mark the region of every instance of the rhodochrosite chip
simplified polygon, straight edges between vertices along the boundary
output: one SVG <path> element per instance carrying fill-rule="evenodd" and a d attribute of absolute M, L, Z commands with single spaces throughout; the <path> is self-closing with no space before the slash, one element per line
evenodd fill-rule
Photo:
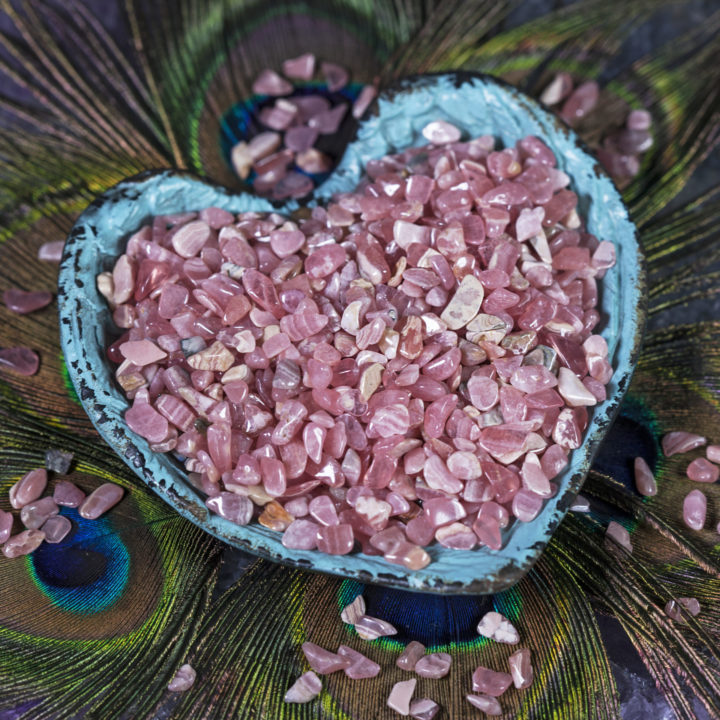
<path fill-rule="evenodd" d="M 431 562 L 424 547 L 436 541 L 449 549 L 501 548 L 504 530 L 515 522 L 532 522 L 558 488 L 553 481 L 582 440 L 592 406 L 602 401 L 612 373 L 606 341 L 596 333 L 598 281 L 615 261 L 612 244 L 587 232 L 577 212 L 577 198 L 549 148 L 538 137 L 522 138 L 515 146 L 497 150 L 490 136 L 463 141 L 459 129 L 438 120 L 423 131 L 432 144 L 369 162 L 361 186 L 293 221 L 278 214 L 230 213 L 217 207 L 157 218 L 134 233 L 112 271 L 97 278 L 122 334 L 107 350 L 130 405 L 126 424 L 155 450 L 181 455 L 192 484 L 207 495 L 206 507 L 239 525 L 255 521 L 282 534 L 284 547 L 342 555 L 359 549 L 415 571 Z M 338 119 L 320 106 L 305 110 L 317 119 L 307 126 L 320 133 Z M 510 625 L 500 623 L 480 630 L 505 642 L 517 642 Z M 368 636 L 386 635 L 359 612 L 347 619 Z M 444 656 L 428 656 L 419 666 L 429 677 L 444 673 Z M 264 75 L 263 93 L 280 95 L 287 89 L 276 75 Z M 285 69 L 297 78 L 312 71 L 309 57 L 300 57 Z M 714 475 L 710 462 L 693 464 L 690 477 L 705 482 Z M 684 451 L 696 441 L 671 436 L 672 451 Z M 339 69 L 325 65 L 328 82 L 344 82 Z M 310 140 L 293 133 L 290 143 L 303 148 Z M 278 124 L 289 110 L 278 100 Z"/>

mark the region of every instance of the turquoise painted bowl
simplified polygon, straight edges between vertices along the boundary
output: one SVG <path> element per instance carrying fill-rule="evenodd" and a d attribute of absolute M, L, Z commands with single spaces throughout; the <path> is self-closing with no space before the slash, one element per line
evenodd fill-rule
<path fill-rule="evenodd" d="M 337 557 L 310 551 L 287 550 L 281 543 L 281 535 L 256 524 L 241 527 L 207 511 L 201 494 L 187 482 L 183 467 L 169 454 L 153 454 L 145 440 L 128 430 L 122 418 L 128 404 L 116 383 L 104 349 L 118 335 L 104 299 L 96 289 L 95 275 L 112 267 L 130 235 L 152 216 L 219 206 L 234 213 L 249 210 L 291 212 L 299 206 L 293 201 L 280 207 L 248 194 L 236 194 L 175 171 L 149 173 L 124 181 L 97 198 L 81 216 L 67 239 L 59 277 L 59 307 L 61 340 L 69 374 L 86 411 L 102 436 L 136 473 L 179 513 L 229 544 L 270 560 L 367 582 L 416 591 L 455 594 L 496 592 L 517 582 L 536 561 L 577 494 L 627 388 L 639 348 L 644 322 L 644 263 L 633 226 L 617 190 L 573 132 L 538 103 L 517 90 L 490 77 L 462 72 L 409 78 L 381 95 L 369 117 L 361 122 L 356 136 L 333 175 L 316 191 L 309 205 L 327 202 L 334 193 L 351 191 L 360 179 L 367 161 L 408 147 L 426 144 L 420 130 L 430 121 L 444 119 L 461 128 L 466 138 L 492 133 L 505 146 L 531 133 L 543 139 L 555 152 L 561 168 L 570 175 L 590 232 L 615 243 L 618 263 L 603 279 L 601 293 L 602 329 L 615 370 L 606 401 L 594 407 L 582 447 L 572 453 L 569 465 L 557 479 L 559 490 L 532 523 L 515 523 L 505 531 L 503 549 L 450 550 L 436 544 L 428 549 L 433 562 L 422 570 L 412 571 L 360 553 Z"/>

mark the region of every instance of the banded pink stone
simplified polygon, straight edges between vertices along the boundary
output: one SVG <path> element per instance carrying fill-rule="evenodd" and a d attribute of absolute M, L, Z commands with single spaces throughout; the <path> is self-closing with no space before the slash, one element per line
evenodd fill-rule
<path fill-rule="evenodd" d="M 322 688 L 321 682 L 317 675 L 312 671 L 308 671 L 299 677 L 286 693 L 284 697 L 284 702 L 293 703 L 304 703 L 309 702 L 319 695 Z"/>
<path fill-rule="evenodd" d="M 79 507 L 79 514 L 84 518 L 92 520 L 96 519 L 102 515 L 120 502 L 124 494 L 124 489 L 118 485 L 111 483 L 104 483 L 91 492 Z"/>
<path fill-rule="evenodd" d="M 361 653 L 353 649 L 346 645 L 340 645 L 337 654 L 341 657 L 350 661 L 350 665 L 344 669 L 345 674 L 351 679 L 365 679 L 374 677 L 378 675 L 381 669 L 380 665 L 371 660 Z"/>
<path fill-rule="evenodd" d="M 665 434 L 661 442 L 664 453 L 666 457 L 671 457 L 672 455 L 684 453 L 706 444 L 706 438 L 700 435 L 683 431 L 676 431 Z"/>

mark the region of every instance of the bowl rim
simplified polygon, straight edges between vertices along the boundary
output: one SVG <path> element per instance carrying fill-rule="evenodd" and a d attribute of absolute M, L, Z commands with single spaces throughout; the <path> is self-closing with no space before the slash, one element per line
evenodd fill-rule
<path fill-rule="evenodd" d="M 156 479 L 154 470 L 147 465 L 147 453 L 138 449 L 136 442 L 147 443 L 127 429 L 119 428 L 108 411 L 107 392 L 89 379 L 95 377 L 92 368 L 82 366 L 77 347 L 83 337 L 81 307 L 77 303 L 87 290 L 84 284 L 79 285 L 82 269 L 77 265 L 84 240 L 98 213 L 150 187 L 172 181 L 194 185 L 229 201 L 248 201 L 256 211 L 291 213 L 301 205 L 295 201 L 279 204 L 213 184 L 189 172 L 181 170 L 149 170 L 122 181 L 95 198 L 77 220 L 70 233 L 63 252 L 58 283 L 58 303 L 61 343 L 69 375 L 84 409 L 100 434 L 141 479 L 182 515 L 225 542 L 258 556 L 293 567 L 350 577 L 364 583 L 377 584 L 413 591 L 452 594 L 488 594 L 507 588 L 522 578 L 539 557 L 579 491 L 609 427 L 616 417 L 636 365 L 645 327 L 647 308 L 645 260 L 635 227 L 622 197 L 609 176 L 596 161 L 592 172 L 610 182 L 632 233 L 624 242 L 631 245 L 638 272 L 632 291 L 637 301 L 633 308 L 634 330 L 628 354 L 628 364 L 620 376 L 614 376 L 618 389 L 603 407 L 602 422 L 591 435 L 587 429 L 581 447 L 586 446 L 582 472 L 575 472 L 562 490 L 543 537 L 533 544 L 531 558 L 520 566 L 511 562 L 492 577 L 482 576 L 459 582 L 444 582 L 428 573 L 415 573 L 384 561 L 388 572 L 358 569 L 342 570 L 318 567 L 314 556 L 328 557 L 316 551 L 295 551 L 275 552 L 264 546 L 229 535 L 213 525 L 213 517 L 201 502 L 193 504 L 188 495 L 198 496 L 197 492 L 183 493 L 162 478 Z M 481 73 L 457 71 L 409 76 L 391 85 L 379 95 L 378 100 L 392 102 L 396 95 L 432 85 L 433 81 L 448 78 L 458 88 L 475 80 L 497 86 L 517 100 L 536 105 L 552 120 L 555 131 L 564 134 L 589 159 L 595 158 L 576 133 L 542 104 L 503 80 Z M 328 201 L 327 188 L 331 187 L 335 174 L 334 170 L 327 182 L 317 187 L 306 207 Z M 377 101 L 359 130 L 379 114 Z M 346 557 L 360 557 L 360 562 L 378 559 L 356 553 Z M 358 131 L 348 148 L 361 142 Z M 489 553 L 485 548 L 468 552 Z M 163 457 L 151 452 L 157 462 Z M 91 292 L 96 292 L 93 275 Z M 97 267 L 86 270 L 97 272 Z"/>

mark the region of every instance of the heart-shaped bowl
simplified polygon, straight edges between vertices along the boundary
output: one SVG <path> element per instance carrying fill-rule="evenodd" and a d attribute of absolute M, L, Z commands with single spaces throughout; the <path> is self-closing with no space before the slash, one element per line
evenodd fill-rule
<path fill-rule="evenodd" d="M 582 446 L 571 454 L 569 466 L 556 478 L 558 491 L 532 523 L 515 522 L 503 532 L 503 548 L 495 552 L 485 547 L 469 551 L 451 550 L 436 543 L 427 549 L 433 561 L 422 570 L 413 571 L 361 553 L 333 557 L 316 551 L 287 550 L 281 543 L 281 535 L 255 523 L 242 527 L 207 511 L 202 494 L 188 483 L 183 466 L 170 454 L 152 453 L 147 442 L 128 429 L 122 417 L 129 404 L 116 383 L 105 349 L 118 335 L 106 302 L 96 289 L 96 275 L 112 268 L 129 235 L 154 216 L 218 206 L 231 212 L 262 211 L 292 212 L 299 206 L 293 201 L 280 207 L 248 194 L 235 194 L 185 174 L 171 171 L 149 173 L 124 181 L 97 198 L 79 218 L 66 243 L 59 276 L 59 308 L 61 341 L 70 378 L 86 411 L 99 432 L 125 462 L 179 513 L 227 543 L 270 560 L 371 583 L 418 591 L 453 594 L 497 592 L 517 582 L 537 559 L 576 496 L 628 386 L 641 341 L 644 324 L 644 262 L 633 225 L 616 188 L 576 136 L 541 105 L 514 88 L 490 77 L 465 72 L 412 77 L 381 94 L 371 116 L 360 124 L 357 134 L 330 178 L 317 189 L 308 206 L 328 201 L 334 193 L 351 191 L 357 185 L 369 160 L 427 142 L 420 132 L 429 121 L 445 119 L 461 129 L 465 139 L 491 133 L 506 147 L 528 134 L 539 136 L 555 153 L 561 169 L 568 173 L 589 232 L 616 245 L 617 263 L 601 281 L 602 333 L 608 344 L 615 373 L 607 389 L 607 400 L 593 408 Z"/>

